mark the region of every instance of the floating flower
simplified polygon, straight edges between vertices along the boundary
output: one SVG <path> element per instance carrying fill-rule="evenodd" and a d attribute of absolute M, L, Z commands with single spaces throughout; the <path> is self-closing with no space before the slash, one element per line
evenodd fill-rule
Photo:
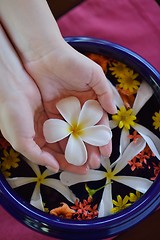
<path fill-rule="evenodd" d="M 88 199 L 83 199 L 83 201 L 81 202 L 77 199 L 74 206 L 71 206 L 71 208 L 75 210 L 74 219 L 81 220 L 87 220 L 92 219 L 98 216 L 97 204 L 92 207 L 92 198 L 88 197 Z"/>
<path fill-rule="evenodd" d="M 141 197 L 141 193 L 138 191 L 137 190 L 135 195 L 135 193 L 129 193 L 129 201 L 131 202 L 135 202 Z"/>
<path fill-rule="evenodd" d="M 7 170 L 9 169 L 5 169 L 7 168 L 1 166 L 1 163 L 0 165 L 0 169 L 5 178 L 12 176 L 11 175 L 11 173 Z"/>
<path fill-rule="evenodd" d="M 105 56 L 98 54 L 92 53 L 88 53 L 85 55 L 95 62 L 100 65 L 105 73 L 107 72 L 107 65 L 109 62 L 108 58 L 105 57 Z"/>
<path fill-rule="evenodd" d="M 112 65 L 109 69 L 111 72 L 111 74 L 115 76 L 117 78 L 125 76 L 124 75 L 129 69 L 124 63 L 117 61 L 119 62 L 114 62 L 112 63 L 113 67 Z"/>
<path fill-rule="evenodd" d="M 137 131 L 134 131 L 132 135 L 131 133 L 128 137 L 129 139 L 134 140 L 132 141 L 136 143 L 137 140 L 142 137 L 142 136 L 137 133 Z"/>
<path fill-rule="evenodd" d="M 160 110 L 159 112 L 155 112 L 154 116 L 151 118 L 154 120 L 153 125 L 155 129 L 159 129 L 160 132 Z"/>
<path fill-rule="evenodd" d="M 101 217 L 109 215 L 112 208 L 113 208 L 112 197 L 112 185 L 115 181 L 130 187 L 142 193 L 145 193 L 149 188 L 152 184 L 152 181 L 149 180 L 141 177 L 131 176 L 124 176 L 118 175 L 121 171 L 123 169 L 127 166 L 129 160 L 130 160 L 136 156 L 137 154 L 143 150 L 146 144 L 145 140 L 143 138 L 139 138 L 136 143 L 132 142 L 126 148 L 117 160 L 111 164 L 110 163 L 110 159 L 102 158 L 101 163 L 105 170 L 105 171 L 98 170 L 94 170 L 90 169 L 87 174 L 83 175 L 78 175 L 73 173 L 65 172 L 65 171 L 60 174 L 60 178 L 62 182 L 68 186 L 72 186 L 73 185 L 81 182 L 98 181 L 104 179 L 106 179 L 106 185 L 105 185 L 101 201 L 98 209 L 99 213 L 99 217 Z"/>
<path fill-rule="evenodd" d="M 62 203 L 62 206 L 55 208 L 50 211 L 50 214 L 53 215 L 57 216 L 61 218 L 70 219 L 72 219 L 74 214 L 75 214 L 75 211 L 69 207 L 66 203 Z"/>
<path fill-rule="evenodd" d="M 154 177 L 151 178 L 151 180 L 155 180 L 157 177 L 159 173 L 160 175 L 160 164 L 159 162 L 157 166 L 154 162 L 153 164 L 154 170 Z"/>
<path fill-rule="evenodd" d="M 140 82 L 136 80 L 135 80 L 139 74 L 138 73 L 134 73 L 133 70 L 128 70 L 130 71 L 126 71 L 124 75 L 123 73 L 123 76 L 120 76 L 117 81 L 119 82 L 118 86 L 123 89 L 125 90 L 129 90 L 132 93 L 136 93 L 138 89 L 139 85 L 140 87 Z"/>
<path fill-rule="evenodd" d="M 1 165 L 4 169 L 7 169 L 5 170 L 12 168 L 10 167 L 14 168 L 17 168 L 18 166 L 18 162 L 20 162 L 20 158 L 18 158 L 20 154 L 12 149 L 11 147 L 9 151 L 9 153 L 5 148 L 3 151 L 4 157 L 1 157 L 2 162 Z"/>
<path fill-rule="evenodd" d="M 89 100 L 85 102 L 81 110 L 81 106 L 78 98 L 74 97 L 69 97 L 63 99 L 58 102 L 56 106 L 58 110 L 61 114 L 65 120 L 57 119 L 48 119 L 44 124 L 43 130 L 45 138 L 48 143 L 53 143 L 61 140 L 68 136 L 69 136 L 65 151 L 65 157 L 68 162 L 75 165 L 79 166 L 84 164 L 87 160 L 87 151 L 84 142 L 90 144 L 94 146 L 102 146 L 107 144 L 111 139 L 112 135 L 111 131 L 107 126 L 103 125 L 99 125 L 93 126 L 98 123 L 102 117 L 103 113 L 103 110 L 100 105 L 96 100 Z M 78 157 L 76 156 L 78 152 Z"/>
<path fill-rule="evenodd" d="M 114 206 L 111 210 L 111 213 L 115 213 L 120 211 L 130 206 L 131 204 L 132 203 L 128 203 L 129 199 L 130 198 L 126 195 L 123 200 L 122 198 L 119 194 L 117 197 L 117 201 L 113 200 L 112 201 L 115 206 L 115 208 Z"/>
<path fill-rule="evenodd" d="M 134 121 L 130 120 L 134 118 L 133 115 L 136 117 L 140 110 L 151 97 L 153 95 L 153 91 L 151 87 L 144 81 L 143 81 L 140 86 L 137 92 L 136 96 L 132 109 L 126 111 L 124 105 L 123 101 L 116 88 L 111 84 L 113 91 L 115 102 L 119 109 L 119 114 L 115 115 L 114 114 L 111 121 L 110 119 L 110 125 L 111 129 L 115 128 L 116 127 L 122 128 L 121 136 L 121 140 L 120 140 L 122 144 L 120 144 L 122 152 L 125 149 L 128 144 L 128 140 L 129 130 L 131 127 L 138 132 L 138 134 L 142 136 L 145 140 L 152 151 L 156 157 L 160 160 L 160 139 L 152 132 L 148 129 Z"/>
<path fill-rule="evenodd" d="M 54 189 L 60 193 L 67 199 L 71 202 L 74 202 L 76 198 L 75 196 L 70 189 L 62 184 L 60 180 L 52 178 L 48 178 L 49 176 L 54 175 L 53 172 L 52 172 L 47 169 L 42 173 L 41 172 L 39 166 L 33 163 L 26 159 L 25 158 L 26 163 L 31 167 L 36 176 L 34 177 L 19 177 L 7 178 L 8 183 L 9 183 L 12 188 L 16 188 L 30 183 L 35 183 L 35 187 L 30 200 L 30 204 L 39 209 L 43 211 L 45 211 L 40 190 L 40 186 L 43 185 L 47 186 Z"/>
<path fill-rule="evenodd" d="M 117 114 L 113 115 L 112 114 L 112 119 L 115 121 L 119 128 L 123 128 L 123 127 L 127 130 L 129 130 L 131 126 L 134 126 L 135 124 L 136 117 L 133 113 L 133 110 L 131 109 L 128 110 L 124 107 L 126 106 L 123 106 L 119 108 L 121 109 L 117 111 Z"/>
<path fill-rule="evenodd" d="M 132 160 L 128 161 L 129 165 L 131 166 L 131 170 L 134 171 L 136 169 L 140 169 L 144 168 L 141 162 L 137 161 L 137 157 L 135 156 Z"/>

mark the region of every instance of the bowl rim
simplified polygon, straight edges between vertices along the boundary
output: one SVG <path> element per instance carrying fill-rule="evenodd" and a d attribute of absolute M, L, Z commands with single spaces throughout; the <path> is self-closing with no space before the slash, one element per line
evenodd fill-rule
<path fill-rule="evenodd" d="M 93 233 L 93 227 L 95 230 L 100 229 L 109 229 L 109 232 L 107 233 L 107 237 L 113 236 L 133 226 L 138 223 L 154 211 L 160 204 L 160 174 L 145 194 L 138 200 L 128 208 L 118 213 L 101 218 L 98 218 L 91 220 L 80 221 L 63 219 L 50 215 L 37 209 L 28 203 L 23 200 L 10 186 L 3 175 L 0 172 L 0 204 L 12 215 L 20 221 L 22 221 L 26 224 L 26 219 L 36 220 L 34 222 L 41 222 L 42 226 L 50 227 L 68 232 L 72 231 L 83 230 L 87 234 L 88 231 Z M 96 38 L 80 37 L 66 37 L 65 40 L 73 47 L 77 46 L 77 44 L 82 46 L 91 44 L 93 47 L 98 46 L 103 49 L 103 48 L 107 48 L 116 53 L 123 53 L 123 55 L 130 57 L 131 61 L 135 62 L 141 66 L 143 66 L 143 69 L 148 71 L 149 76 L 150 76 L 157 86 L 160 86 L 160 73 L 147 61 L 136 53 L 127 48 L 115 43 Z M 46 233 L 34 226 L 28 226 L 44 233 Z M 15 208 L 18 214 L 15 214 Z"/>

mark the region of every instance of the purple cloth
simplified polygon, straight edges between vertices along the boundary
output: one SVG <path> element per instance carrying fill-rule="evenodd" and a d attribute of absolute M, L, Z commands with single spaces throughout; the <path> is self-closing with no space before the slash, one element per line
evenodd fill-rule
<path fill-rule="evenodd" d="M 58 23 L 63 36 L 84 36 L 95 37 L 103 39 L 117 43 L 122 45 L 130 49 L 143 57 L 148 61 L 160 72 L 160 8 L 155 0 L 116 0 L 112 1 L 108 0 L 86 0 L 80 5 L 72 10 L 66 15 L 65 15 L 59 19 Z"/>
<path fill-rule="evenodd" d="M 129 48 L 148 60 L 155 68 L 160 71 L 160 8 L 154 0 L 116 0 L 112 1 L 108 0 L 86 0 L 86 1 L 59 19 L 58 23 L 63 36 L 83 36 L 96 37 L 117 43 Z M 32 239 L 41 240 L 46 240 L 55 239 L 43 235 L 28 228 L 17 221 L 4 210 L 0 206 L 0 240 L 34 240 Z"/>

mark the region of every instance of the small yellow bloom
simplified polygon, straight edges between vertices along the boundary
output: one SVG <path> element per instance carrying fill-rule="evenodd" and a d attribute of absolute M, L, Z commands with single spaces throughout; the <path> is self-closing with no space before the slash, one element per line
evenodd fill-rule
<path fill-rule="evenodd" d="M 116 123 L 119 128 L 123 128 L 123 127 L 128 130 L 130 129 L 130 127 L 135 125 L 136 116 L 133 114 L 133 110 L 131 109 L 125 110 L 127 109 L 123 106 L 119 109 L 121 110 L 118 110 L 117 114 L 113 115 L 112 116 L 112 120 L 116 122 Z"/>
<path fill-rule="evenodd" d="M 154 116 L 151 118 L 154 120 L 153 124 L 154 128 L 159 130 L 160 132 L 160 110 L 159 112 L 155 112 Z"/>
<path fill-rule="evenodd" d="M 3 167 L 2 167 L 0 163 L 0 170 L 6 179 L 7 178 L 11 176 L 11 173 Z"/>
<path fill-rule="evenodd" d="M 117 197 L 117 201 L 113 200 L 112 201 L 115 206 L 115 208 L 114 206 L 111 210 L 112 213 L 114 213 L 118 212 L 130 206 L 131 204 L 132 203 L 128 203 L 129 199 L 130 198 L 126 195 L 123 200 L 122 198 L 119 194 Z"/>
<path fill-rule="evenodd" d="M 18 162 L 21 160 L 18 158 L 20 154 L 19 153 L 15 151 L 11 148 L 9 152 L 5 149 L 4 148 L 3 153 L 4 157 L 1 157 L 2 163 L 1 162 L 2 167 L 6 169 L 6 170 L 12 168 L 10 167 L 17 168 L 18 166 Z"/>
<path fill-rule="evenodd" d="M 108 69 L 112 72 L 110 73 L 115 76 L 117 78 L 125 76 L 124 75 L 128 70 L 127 66 L 124 64 L 120 62 L 113 62 L 112 64 L 113 66 Z"/>
<path fill-rule="evenodd" d="M 138 77 L 138 73 L 134 73 L 133 70 L 129 70 L 131 71 L 124 72 L 126 73 L 122 76 L 118 78 L 119 85 L 118 86 L 123 89 L 125 90 L 129 90 L 132 93 L 136 93 L 138 89 L 139 85 L 140 87 L 140 82 L 136 80 L 134 80 Z"/>
<path fill-rule="evenodd" d="M 135 202 L 140 198 L 141 194 L 139 191 L 136 191 L 136 195 L 135 193 L 130 193 L 129 196 L 129 201 L 131 202 Z"/>

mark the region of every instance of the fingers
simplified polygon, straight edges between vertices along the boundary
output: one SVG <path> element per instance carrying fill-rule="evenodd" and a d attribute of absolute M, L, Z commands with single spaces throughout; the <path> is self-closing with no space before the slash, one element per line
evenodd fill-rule
<path fill-rule="evenodd" d="M 54 172 L 58 172 L 59 170 L 59 165 L 57 161 L 54 157 L 53 155 L 48 152 L 44 150 L 40 150 L 42 149 L 37 145 L 33 139 L 26 139 L 23 141 L 22 139 L 21 143 L 17 143 L 17 146 L 13 146 L 13 148 L 24 156 L 28 159 L 35 163 L 36 164 L 45 166 Z"/>
<path fill-rule="evenodd" d="M 60 169 L 63 170 L 68 171 L 73 173 L 82 174 L 86 174 L 88 170 L 89 169 L 88 164 L 85 164 L 81 166 L 78 166 L 78 167 L 68 163 L 66 160 L 64 156 L 64 154 L 56 153 L 54 153 L 54 155 L 58 162 L 60 166 Z"/>
<path fill-rule="evenodd" d="M 109 80 L 107 79 L 100 66 L 98 64 L 95 69 L 94 67 L 92 78 L 89 84 L 90 87 L 94 90 L 97 95 L 99 101 L 102 106 L 107 112 L 111 114 L 115 114 L 117 110 L 115 105 L 114 102 L 112 90 L 110 86 Z"/>
<path fill-rule="evenodd" d="M 100 147 L 99 148 L 101 155 L 104 156 L 110 157 L 112 150 L 112 142 L 111 140 L 108 144 Z M 100 124 L 104 125 L 109 127 L 109 121 L 107 113 L 104 111 L 103 115 L 99 123 Z"/>
<path fill-rule="evenodd" d="M 98 169 L 100 166 L 100 152 L 98 148 L 99 147 L 92 146 L 88 144 L 86 144 L 88 155 L 88 164 L 89 168 L 94 169 Z"/>

